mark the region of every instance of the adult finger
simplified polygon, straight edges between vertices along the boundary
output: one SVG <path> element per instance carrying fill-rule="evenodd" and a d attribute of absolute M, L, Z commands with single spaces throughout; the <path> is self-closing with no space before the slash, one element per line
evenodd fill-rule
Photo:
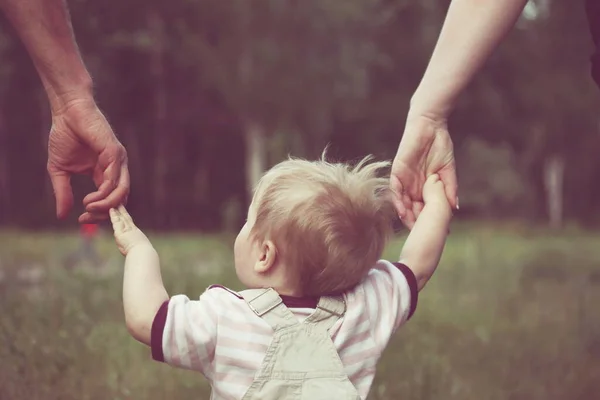
<path fill-rule="evenodd" d="M 404 192 L 401 196 L 401 200 L 406 210 L 405 217 L 401 220 L 408 229 L 412 229 L 416 219 L 413 211 L 413 207 L 414 201 L 408 192 Z"/>
<path fill-rule="evenodd" d="M 413 207 L 412 209 L 415 220 L 416 221 L 419 217 L 420 214 L 424 207 L 424 203 L 420 201 L 416 201 L 414 202 L 413 203 Z"/>
<path fill-rule="evenodd" d="M 109 218 L 108 213 L 104 212 L 89 212 L 85 211 L 79 218 L 79 222 L 83 223 L 96 222 L 100 222 L 105 220 Z M 94 170 L 92 177 L 93 181 L 97 188 L 101 186 L 103 182 L 103 170 L 97 166 Z M 88 199 L 87 195 L 83 202 L 85 208 L 86 202 Z"/>
<path fill-rule="evenodd" d="M 412 209 L 407 209 L 406 215 L 402 220 L 403 223 L 407 229 L 412 230 L 412 229 L 414 226 L 415 221 L 415 217 L 413 212 Z"/>
<path fill-rule="evenodd" d="M 94 180 L 97 186 L 97 191 L 90 193 L 84 197 L 83 201 L 84 207 L 92 203 L 96 203 L 108 197 L 116 188 L 120 179 L 121 170 L 119 164 L 113 161 L 102 173 L 101 177 L 95 176 Z M 104 210 L 107 211 L 112 207 L 108 207 Z M 115 204 L 112 208 L 116 208 Z M 93 209 L 88 211 L 94 211 Z"/>
<path fill-rule="evenodd" d="M 85 206 L 105 199 L 113 193 L 117 186 L 122 180 L 121 175 L 123 172 L 123 166 L 127 167 L 127 154 L 123 145 L 113 137 L 113 142 L 109 144 L 105 145 L 104 149 L 99 153 L 96 167 L 94 171 L 94 181 L 99 190 L 89 194 L 84 198 L 84 204 Z M 107 213 L 110 206 L 102 209 L 102 211 Z M 117 207 L 118 203 L 112 205 L 113 208 Z"/>
<path fill-rule="evenodd" d="M 95 213 L 83 212 L 78 218 L 78 223 L 82 224 L 91 223 L 99 223 L 109 219 L 109 215 L 106 213 Z"/>
<path fill-rule="evenodd" d="M 59 219 L 63 219 L 67 216 L 73 205 L 73 194 L 70 182 L 70 174 L 67 172 L 58 170 L 50 164 L 49 164 L 47 168 L 51 181 L 56 203 L 56 214 Z"/>
<path fill-rule="evenodd" d="M 395 208 L 400 218 L 403 219 L 406 215 L 407 210 L 402 200 L 402 196 L 404 192 L 404 189 L 401 181 L 394 174 L 390 178 L 390 188 L 393 194 L 392 199 Z"/>
<path fill-rule="evenodd" d="M 451 163 L 450 165 L 444 168 L 438 172 L 439 178 L 443 182 L 446 196 L 448 201 L 452 208 L 457 209 L 459 208 L 458 191 L 458 187 L 456 171 L 454 163 Z"/>
<path fill-rule="evenodd" d="M 96 188 L 99 188 L 102 184 L 104 180 L 104 170 L 97 164 L 93 171 L 92 175 L 92 179 L 94 184 Z"/>
<path fill-rule="evenodd" d="M 123 164 L 120 169 L 119 179 L 117 184 L 111 192 L 106 197 L 90 202 L 91 194 L 83 201 L 86 205 L 86 211 L 94 213 L 95 212 L 106 212 L 107 209 L 118 207 L 118 205 L 123 203 L 127 198 L 129 194 L 130 182 L 130 177 L 127 165 Z"/>

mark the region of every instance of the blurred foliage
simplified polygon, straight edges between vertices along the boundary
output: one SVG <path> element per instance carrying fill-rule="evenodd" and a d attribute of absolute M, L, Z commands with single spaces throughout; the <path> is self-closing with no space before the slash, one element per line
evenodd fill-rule
<path fill-rule="evenodd" d="M 477 138 L 473 137 L 465 140 L 460 148 L 456 150 L 457 167 L 460 177 L 461 204 L 462 214 L 472 212 L 482 214 L 485 210 L 489 213 L 486 217 L 503 216 L 501 215 L 527 217 L 523 214 L 519 215 L 518 210 L 523 206 L 529 206 L 526 202 L 528 193 L 528 178 L 520 174 L 519 167 L 514 153 L 508 144 L 499 143 L 493 146 L 488 143 Z"/>
<path fill-rule="evenodd" d="M 111 1 L 69 0 L 74 28 L 85 60 L 95 80 L 98 101 L 129 151 L 132 179 L 131 210 L 143 226 L 161 229 L 230 229 L 241 223 L 247 202 L 245 170 L 254 151 L 245 141 L 249 127 L 258 127 L 266 139 L 263 166 L 274 164 L 289 153 L 316 158 L 329 141 L 333 157 L 354 160 L 370 152 L 381 158 L 392 158 L 399 143 L 410 96 L 422 75 L 438 35 L 449 1 L 365 0 L 247 0 Z M 565 159 L 564 207 L 566 218 L 588 224 L 600 222 L 600 189 L 594 184 L 600 170 L 598 123 L 598 90 L 589 76 L 589 59 L 592 48 L 582 4 L 551 0 L 531 1 L 517 26 L 462 97 L 449 125 L 459 155 L 461 198 L 471 216 L 526 218 L 530 221 L 546 219 L 546 202 L 542 171 L 549 156 Z M 9 25 L 2 23 L 0 34 L 0 226 L 57 227 L 51 190 L 45 170 L 45 141 L 49 126 L 48 108 L 31 61 Z M 75 179 L 77 199 L 91 189 L 89 180 Z M 74 223 L 76 212 L 67 223 Z"/>

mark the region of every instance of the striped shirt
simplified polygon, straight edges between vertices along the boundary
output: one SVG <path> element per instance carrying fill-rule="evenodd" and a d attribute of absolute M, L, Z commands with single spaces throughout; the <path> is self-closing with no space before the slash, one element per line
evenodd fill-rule
<path fill-rule="evenodd" d="M 239 294 L 221 286 L 212 285 L 194 302 L 184 295 L 173 296 L 161 306 L 153 322 L 151 338 L 152 355 L 154 359 L 177 367 L 199 371 L 208 379 L 212 387 L 212 400 L 237 400 L 242 398 L 259 370 L 273 335 L 272 328 L 252 311 Z M 380 260 L 369 272 L 365 279 L 358 286 L 344 294 L 346 313 L 330 330 L 331 336 L 349 378 L 364 400 L 367 396 L 376 371 L 376 364 L 393 333 L 412 316 L 416 308 L 418 292 L 415 276 L 409 268 L 402 264 Z M 281 296 L 286 306 L 302 321 L 315 310 L 319 298 L 304 298 Z"/>

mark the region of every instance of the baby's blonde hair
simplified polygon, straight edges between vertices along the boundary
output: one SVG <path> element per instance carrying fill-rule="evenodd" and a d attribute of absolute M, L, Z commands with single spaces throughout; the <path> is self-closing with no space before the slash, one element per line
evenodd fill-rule
<path fill-rule="evenodd" d="M 270 169 L 256 185 L 253 201 L 256 218 L 251 234 L 252 238 L 260 242 L 268 239 L 274 242 L 279 253 L 287 266 L 298 268 L 299 288 L 306 296 L 314 296 L 340 293 L 357 285 L 381 256 L 392 230 L 392 204 L 388 177 L 378 177 L 379 170 L 389 167 L 389 162 L 371 162 L 373 156 L 367 156 L 355 166 L 325 161 L 325 151 L 319 161 L 309 161 L 291 157 Z"/>

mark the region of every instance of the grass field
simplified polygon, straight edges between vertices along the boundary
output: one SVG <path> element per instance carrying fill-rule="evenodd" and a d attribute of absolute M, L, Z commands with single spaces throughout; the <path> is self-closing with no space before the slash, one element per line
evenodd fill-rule
<path fill-rule="evenodd" d="M 439 399 L 514 400 L 591 400 L 600 396 L 600 248 L 598 233 L 574 231 L 558 235 L 526 228 L 471 225 L 454 227 L 438 272 L 421 294 L 416 315 L 394 338 L 381 361 L 370 399 L 435 400 Z M 66 256 L 79 246 L 77 236 L 54 233 L 30 234 L 0 231 L 0 297 L 2 316 L 0 320 L 0 399 L 62 400 L 173 399 L 209 399 L 209 388 L 202 376 L 193 372 L 174 369 L 152 361 L 148 350 L 129 337 L 124 325 L 121 299 L 122 261 L 107 232 L 97 245 L 106 260 L 106 266 L 98 270 L 84 263 L 71 270 L 64 268 Z M 151 238 L 161 256 L 165 283 L 170 295 L 182 293 L 195 298 L 212 282 L 240 288 L 232 269 L 231 238 L 151 234 Z M 386 257 L 395 259 L 403 240 L 399 238 L 387 248 Z"/>

